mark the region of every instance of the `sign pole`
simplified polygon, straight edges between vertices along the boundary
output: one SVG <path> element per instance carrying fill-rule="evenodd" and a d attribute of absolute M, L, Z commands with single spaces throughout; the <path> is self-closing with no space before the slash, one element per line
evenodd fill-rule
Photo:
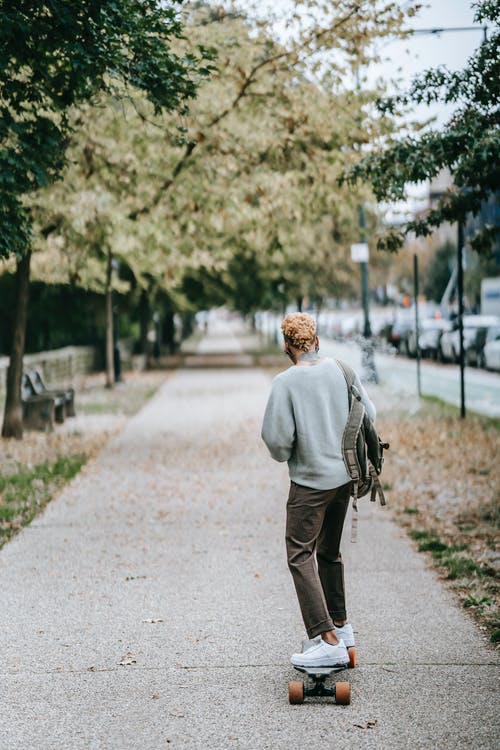
<path fill-rule="evenodd" d="M 364 376 L 367 382 L 378 383 L 378 377 L 375 364 L 374 353 L 374 346 L 371 334 L 371 329 L 369 315 L 369 298 L 368 275 L 369 248 L 366 242 L 351 244 L 351 258 L 353 262 L 360 264 L 362 301 L 364 314 L 364 320 L 363 335 L 361 340 L 362 356 L 362 363 L 364 370 Z M 360 206 L 360 226 L 363 235 L 364 229 L 364 211 L 362 206 Z"/>
<path fill-rule="evenodd" d="M 421 358 L 420 354 L 419 327 L 419 307 L 418 303 L 419 291 L 419 279 L 418 256 L 415 252 L 414 257 L 414 295 L 415 317 L 416 350 L 417 372 L 417 382 L 418 396 L 421 397 Z"/>
<path fill-rule="evenodd" d="M 460 414 L 461 418 L 465 418 L 466 414 L 465 399 L 465 384 L 464 361 L 464 342 L 463 319 L 464 314 L 463 297 L 463 256 L 464 234 L 464 225 L 459 221 L 457 236 L 457 286 L 458 308 L 459 351 L 460 381 Z"/>

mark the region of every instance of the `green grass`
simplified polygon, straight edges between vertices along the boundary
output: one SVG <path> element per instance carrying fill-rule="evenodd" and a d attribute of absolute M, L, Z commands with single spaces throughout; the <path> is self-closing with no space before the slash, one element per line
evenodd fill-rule
<path fill-rule="evenodd" d="M 479 599 L 471 595 L 470 595 L 464 600 L 463 604 L 464 608 L 475 607 L 491 606 L 494 603 L 492 597 L 484 596 Z"/>
<path fill-rule="evenodd" d="M 456 417 L 460 416 L 460 409 L 459 407 L 449 403 L 436 396 L 422 394 L 421 399 L 432 409 L 433 406 L 437 407 L 440 416 L 449 416 Z M 489 417 L 482 414 L 479 414 L 468 409 L 466 403 L 466 418 L 469 416 L 479 420 L 482 425 L 485 429 L 492 429 L 500 432 L 500 418 L 496 417 Z"/>
<path fill-rule="evenodd" d="M 467 544 L 455 545 L 449 545 L 440 540 L 436 535 L 424 531 L 412 530 L 408 533 L 418 544 L 418 551 L 429 552 L 435 561 L 447 571 L 447 579 L 454 580 L 470 576 L 477 576 L 481 577 L 494 575 L 494 571 L 487 566 L 482 566 L 478 565 L 470 558 L 462 554 L 467 548 Z"/>
<path fill-rule="evenodd" d="M 86 457 L 81 454 L 71 454 L 67 456 L 61 456 L 53 463 L 41 463 L 29 468 L 20 466 L 17 473 L 0 477 L 0 547 L 21 528 L 30 523 L 33 519 L 50 501 L 57 491 L 77 474 L 86 461 Z"/>
<path fill-rule="evenodd" d="M 438 566 L 446 571 L 447 580 L 453 581 L 466 596 L 462 600 L 462 606 L 472 611 L 477 619 L 484 625 L 489 632 L 490 641 L 495 644 L 500 642 L 500 616 L 493 597 L 497 583 L 495 579 L 498 577 L 495 570 L 485 565 L 479 565 L 473 560 L 464 554 L 468 544 L 446 544 L 434 533 L 415 529 L 407 531 L 411 538 L 417 543 L 419 551 L 429 553 Z"/>
<path fill-rule="evenodd" d="M 497 628 L 492 631 L 490 638 L 491 642 L 497 644 L 495 643 L 500 643 L 500 628 Z"/>

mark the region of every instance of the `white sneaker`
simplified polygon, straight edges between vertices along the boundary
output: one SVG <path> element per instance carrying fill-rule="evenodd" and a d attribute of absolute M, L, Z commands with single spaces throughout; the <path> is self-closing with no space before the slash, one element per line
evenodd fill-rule
<path fill-rule="evenodd" d="M 321 638 L 318 643 L 311 646 L 308 650 L 303 653 L 297 653 L 292 655 L 291 662 L 294 666 L 303 667 L 329 667 L 345 665 L 349 663 L 349 656 L 345 644 L 341 639 L 338 645 L 332 645 L 326 642 Z"/>
<path fill-rule="evenodd" d="M 339 639 L 343 640 L 346 648 L 349 648 L 355 646 L 355 641 L 354 634 L 352 626 L 348 623 L 340 627 L 334 625 L 334 629 L 335 633 Z"/>
<path fill-rule="evenodd" d="M 320 642 L 321 640 L 321 636 L 320 634 L 311 639 L 305 638 L 307 639 L 302 640 L 301 647 L 301 652 L 304 653 L 309 649 Z"/>

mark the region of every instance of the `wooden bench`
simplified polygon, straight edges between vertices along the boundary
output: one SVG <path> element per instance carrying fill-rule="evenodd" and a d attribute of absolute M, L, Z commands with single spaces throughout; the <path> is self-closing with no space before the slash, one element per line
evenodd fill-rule
<path fill-rule="evenodd" d="M 57 404 L 56 407 L 56 421 L 64 421 L 64 417 L 72 417 L 76 416 L 74 402 L 75 392 L 73 388 L 64 388 L 58 389 L 48 387 L 45 383 L 41 371 L 37 368 L 28 373 L 34 392 L 38 395 L 51 395 L 58 399 L 62 398 L 64 402 L 64 410 L 62 414 L 62 419 L 58 419 Z"/>
<path fill-rule="evenodd" d="M 55 418 L 55 398 L 50 395 L 36 395 L 27 374 L 23 372 L 21 386 L 21 396 L 23 416 L 23 425 L 28 429 L 45 431 L 53 429 Z"/>

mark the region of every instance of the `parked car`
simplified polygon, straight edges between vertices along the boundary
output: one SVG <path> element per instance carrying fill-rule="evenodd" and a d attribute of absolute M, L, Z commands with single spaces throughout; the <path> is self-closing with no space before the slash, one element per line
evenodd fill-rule
<path fill-rule="evenodd" d="M 500 323 L 500 319 L 496 325 L 492 325 L 478 328 L 472 338 L 465 351 L 465 363 L 470 366 L 484 367 L 483 354 L 483 350 L 489 333 L 493 328 L 495 331 Z"/>
<path fill-rule="evenodd" d="M 477 332 L 481 331 L 487 331 L 491 326 L 500 325 L 500 320 L 495 316 L 465 315 L 463 318 L 464 340 L 464 350 L 466 358 L 468 350 L 479 335 L 479 341 L 482 335 Z M 438 358 L 443 361 L 458 362 L 460 346 L 458 324 L 455 320 L 452 330 L 445 332 L 441 337 L 438 350 Z"/>
<path fill-rule="evenodd" d="M 440 340 L 443 333 L 450 330 L 451 325 L 450 321 L 440 318 L 424 318 L 419 325 L 419 347 L 421 356 L 436 359 Z M 414 324 L 406 336 L 406 351 L 408 356 L 415 357 L 417 352 L 416 341 L 416 328 Z"/>
<path fill-rule="evenodd" d="M 399 352 L 404 353 L 406 350 L 406 337 L 413 324 L 413 315 L 408 311 L 401 312 L 395 320 L 391 328 L 389 335 L 389 341 Z"/>
<path fill-rule="evenodd" d="M 479 358 L 479 366 L 494 370 L 500 370 L 500 325 L 490 327 L 488 331 L 485 344 Z"/>

